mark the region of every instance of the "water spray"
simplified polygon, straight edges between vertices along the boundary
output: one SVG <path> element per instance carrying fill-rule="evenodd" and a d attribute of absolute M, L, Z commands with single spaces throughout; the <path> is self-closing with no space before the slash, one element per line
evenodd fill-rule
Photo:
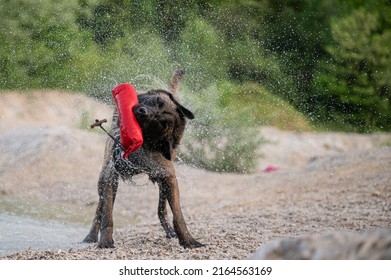
<path fill-rule="evenodd" d="M 96 128 L 94 127 L 99 126 L 114 142 L 117 145 L 125 152 L 126 149 L 123 146 L 118 139 L 117 139 L 106 130 L 102 125 L 102 124 L 107 122 L 107 119 L 101 119 L 103 120 L 96 119 L 94 123 L 90 125 L 91 129 Z"/>

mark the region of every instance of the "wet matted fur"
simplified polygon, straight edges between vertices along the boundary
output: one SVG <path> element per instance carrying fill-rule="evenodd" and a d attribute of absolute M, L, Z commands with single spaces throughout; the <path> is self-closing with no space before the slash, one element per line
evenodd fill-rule
<path fill-rule="evenodd" d="M 89 233 L 83 242 L 98 242 L 99 232 L 100 236 L 98 246 L 102 248 L 114 247 L 113 232 L 113 207 L 118 187 L 119 178 L 128 179 L 137 174 L 146 173 L 151 181 L 158 184 L 159 188 L 158 216 L 161 224 L 168 238 L 178 237 L 179 243 L 186 248 L 193 248 L 203 246 L 192 237 L 187 228 L 181 209 L 179 198 L 179 189 L 173 162 L 176 156 L 176 149 L 179 144 L 184 132 L 187 119 L 194 119 L 193 113 L 180 104 L 175 96 L 179 87 L 179 83 L 184 74 L 184 70 L 176 70 L 171 78 L 169 90 L 158 89 L 138 94 L 139 104 L 135 106 L 134 112 L 143 132 L 144 142 L 142 146 L 125 160 L 121 155 L 123 150 L 109 137 L 106 144 L 103 166 L 98 181 L 98 188 L 99 200 L 95 216 Z M 120 123 L 117 108 L 113 115 L 111 133 L 116 139 L 120 140 L 120 132 L 119 127 Z M 173 216 L 173 227 L 167 219 L 167 201 L 171 209 Z"/>

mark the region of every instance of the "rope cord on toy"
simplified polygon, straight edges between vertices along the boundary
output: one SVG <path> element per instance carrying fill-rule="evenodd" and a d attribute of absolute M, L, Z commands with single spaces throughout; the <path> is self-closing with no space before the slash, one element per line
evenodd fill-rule
<path fill-rule="evenodd" d="M 113 140 L 115 145 L 122 151 L 122 154 L 126 150 L 117 138 L 116 138 L 105 129 L 102 125 L 102 124 L 107 122 L 107 119 L 104 119 L 100 120 L 96 119 L 94 123 L 89 127 L 93 128 L 97 126 L 98 126 Z M 129 160 L 125 159 L 122 158 L 122 156 L 117 154 L 117 156 L 114 155 L 114 165 L 120 169 L 124 169 L 123 163 L 127 165 L 125 166 L 130 170 L 143 170 L 136 165 L 131 164 Z"/>
<path fill-rule="evenodd" d="M 117 145 L 125 152 L 126 150 L 124 146 L 116 138 L 103 128 L 102 124 L 107 122 L 107 119 L 104 119 L 100 120 L 96 119 L 94 124 L 93 124 L 89 127 L 93 128 L 97 126 L 99 126 L 114 142 Z"/>

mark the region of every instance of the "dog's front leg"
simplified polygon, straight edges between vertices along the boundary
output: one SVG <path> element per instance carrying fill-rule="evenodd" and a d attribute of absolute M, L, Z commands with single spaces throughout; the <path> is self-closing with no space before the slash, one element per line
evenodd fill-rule
<path fill-rule="evenodd" d="M 95 215 L 90 231 L 83 241 L 83 242 L 88 243 L 94 243 L 98 241 L 98 238 L 101 220 L 102 206 L 102 199 L 99 199 L 99 200 Z M 98 191 L 99 197 L 101 197 L 100 191 L 99 193 Z"/>
<path fill-rule="evenodd" d="M 175 232 L 179 240 L 180 245 L 186 248 L 194 248 L 204 246 L 193 238 L 188 230 L 182 213 L 180 204 L 178 183 L 175 175 L 168 175 L 161 179 L 159 183 L 161 191 L 167 199 L 171 208 L 173 215 L 173 223 Z"/>
<path fill-rule="evenodd" d="M 99 247 L 103 248 L 114 247 L 113 234 L 113 207 L 116 194 L 118 187 L 118 178 L 119 176 L 112 164 L 110 159 L 105 162 L 105 163 L 100 174 L 98 182 L 98 190 L 99 200 L 94 219 L 89 233 L 82 242 L 93 243 L 98 241 L 99 229 L 100 231 L 100 236 Z"/>
<path fill-rule="evenodd" d="M 119 175 L 118 174 L 113 167 L 112 167 L 105 170 L 102 180 L 99 181 L 99 187 L 101 190 L 102 195 L 100 196 L 102 211 L 101 211 L 100 234 L 100 238 L 98 247 L 103 248 L 114 248 L 113 231 L 113 209 L 115 198 L 117 192 Z"/>

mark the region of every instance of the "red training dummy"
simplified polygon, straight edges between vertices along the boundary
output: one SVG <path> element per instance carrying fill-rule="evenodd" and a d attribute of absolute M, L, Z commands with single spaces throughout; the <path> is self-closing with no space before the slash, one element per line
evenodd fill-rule
<path fill-rule="evenodd" d="M 143 143 L 143 138 L 142 131 L 139 124 L 133 111 L 134 106 L 138 104 L 137 94 L 135 89 L 131 84 L 124 83 L 115 87 L 112 91 L 112 95 L 114 99 L 119 112 L 120 124 L 120 134 L 121 144 L 124 149 L 123 159 L 127 158 L 129 154 L 137 150 Z"/>

